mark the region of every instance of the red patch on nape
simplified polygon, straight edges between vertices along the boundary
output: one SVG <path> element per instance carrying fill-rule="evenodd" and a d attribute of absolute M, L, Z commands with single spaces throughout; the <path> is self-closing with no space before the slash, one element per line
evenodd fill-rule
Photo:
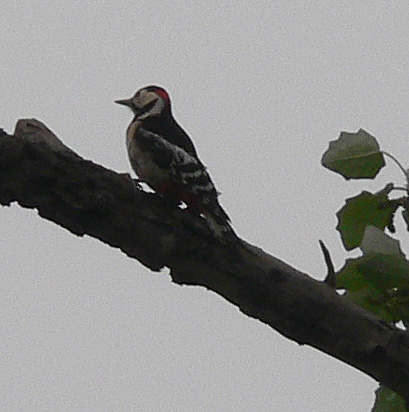
<path fill-rule="evenodd" d="M 156 88 L 155 93 L 159 96 L 169 104 L 170 104 L 170 99 L 169 95 L 163 88 L 157 87 Z"/>

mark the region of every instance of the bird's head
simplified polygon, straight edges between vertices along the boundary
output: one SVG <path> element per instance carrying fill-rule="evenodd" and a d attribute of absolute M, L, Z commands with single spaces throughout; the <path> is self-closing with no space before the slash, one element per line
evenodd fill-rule
<path fill-rule="evenodd" d="M 170 99 L 168 93 L 163 88 L 156 86 L 147 86 L 137 91 L 132 98 L 120 100 L 116 100 L 115 103 L 130 107 L 138 120 L 142 120 L 153 117 L 158 117 L 168 113 L 170 114 L 171 108 Z"/>

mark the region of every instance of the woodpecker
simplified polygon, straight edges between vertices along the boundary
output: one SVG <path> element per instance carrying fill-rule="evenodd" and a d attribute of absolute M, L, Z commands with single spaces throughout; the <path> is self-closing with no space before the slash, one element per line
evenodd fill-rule
<path fill-rule="evenodd" d="M 228 239 L 237 238 L 230 224 L 230 218 L 220 205 L 218 199 L 219 194 L 205 167 L 199 158 L 192 141 L 187 134 L 176 121 L 173 116 L 169 94 L 163 88 L 153 85 L 139 89 L 132 98 L 114 101 L 115 103 L 129 107 L 133 111 L 134 117 L 127 129 L 126 140 L 128 154 L 132 168 L 141 180 L 146 183 L 157 193 L 175 204 L 185 203 L 189 211 L 205 217 L 209 227 L 215 236 L 220 239 Z"/>

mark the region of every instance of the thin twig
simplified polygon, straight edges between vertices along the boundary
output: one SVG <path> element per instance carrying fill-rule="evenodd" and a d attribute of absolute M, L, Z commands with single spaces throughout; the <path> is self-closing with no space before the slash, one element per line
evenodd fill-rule
<path fill-rule="evenodd" d="M 336 289 L 336 278 L 334 266 L 330 255 L 329 251 L 322 240 L 319 240 L 319 243 L 324 256 L 324 259 L 328 270 L 327 275 L 324 281 L 329 286 L 334 289 Z"/>
<path fill-rule="evenodd" d="M 408 173 L 401 164 L 394 156 L 389 153 L 385 151 L 382 151 L 380 152 L 392 159 L 401 170 L 403 173 L 405 177 L 408 184 L 409 184 L 409 178 Z"/>

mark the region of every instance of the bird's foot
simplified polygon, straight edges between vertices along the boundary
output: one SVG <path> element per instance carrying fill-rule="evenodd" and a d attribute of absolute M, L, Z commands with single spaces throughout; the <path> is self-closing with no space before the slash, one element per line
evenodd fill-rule
<path fill-rule="evenodd" d="M 134 193 L 138 191 L 142 191 L 143 189 L 141 185 L 141 183 L 147 183 L 140 179 L 132 179 L 131 175 L 128 173 L 120 173 L 120 175 L 124 177 L 129 183 L 132 187 L 132 190 Z"/>

